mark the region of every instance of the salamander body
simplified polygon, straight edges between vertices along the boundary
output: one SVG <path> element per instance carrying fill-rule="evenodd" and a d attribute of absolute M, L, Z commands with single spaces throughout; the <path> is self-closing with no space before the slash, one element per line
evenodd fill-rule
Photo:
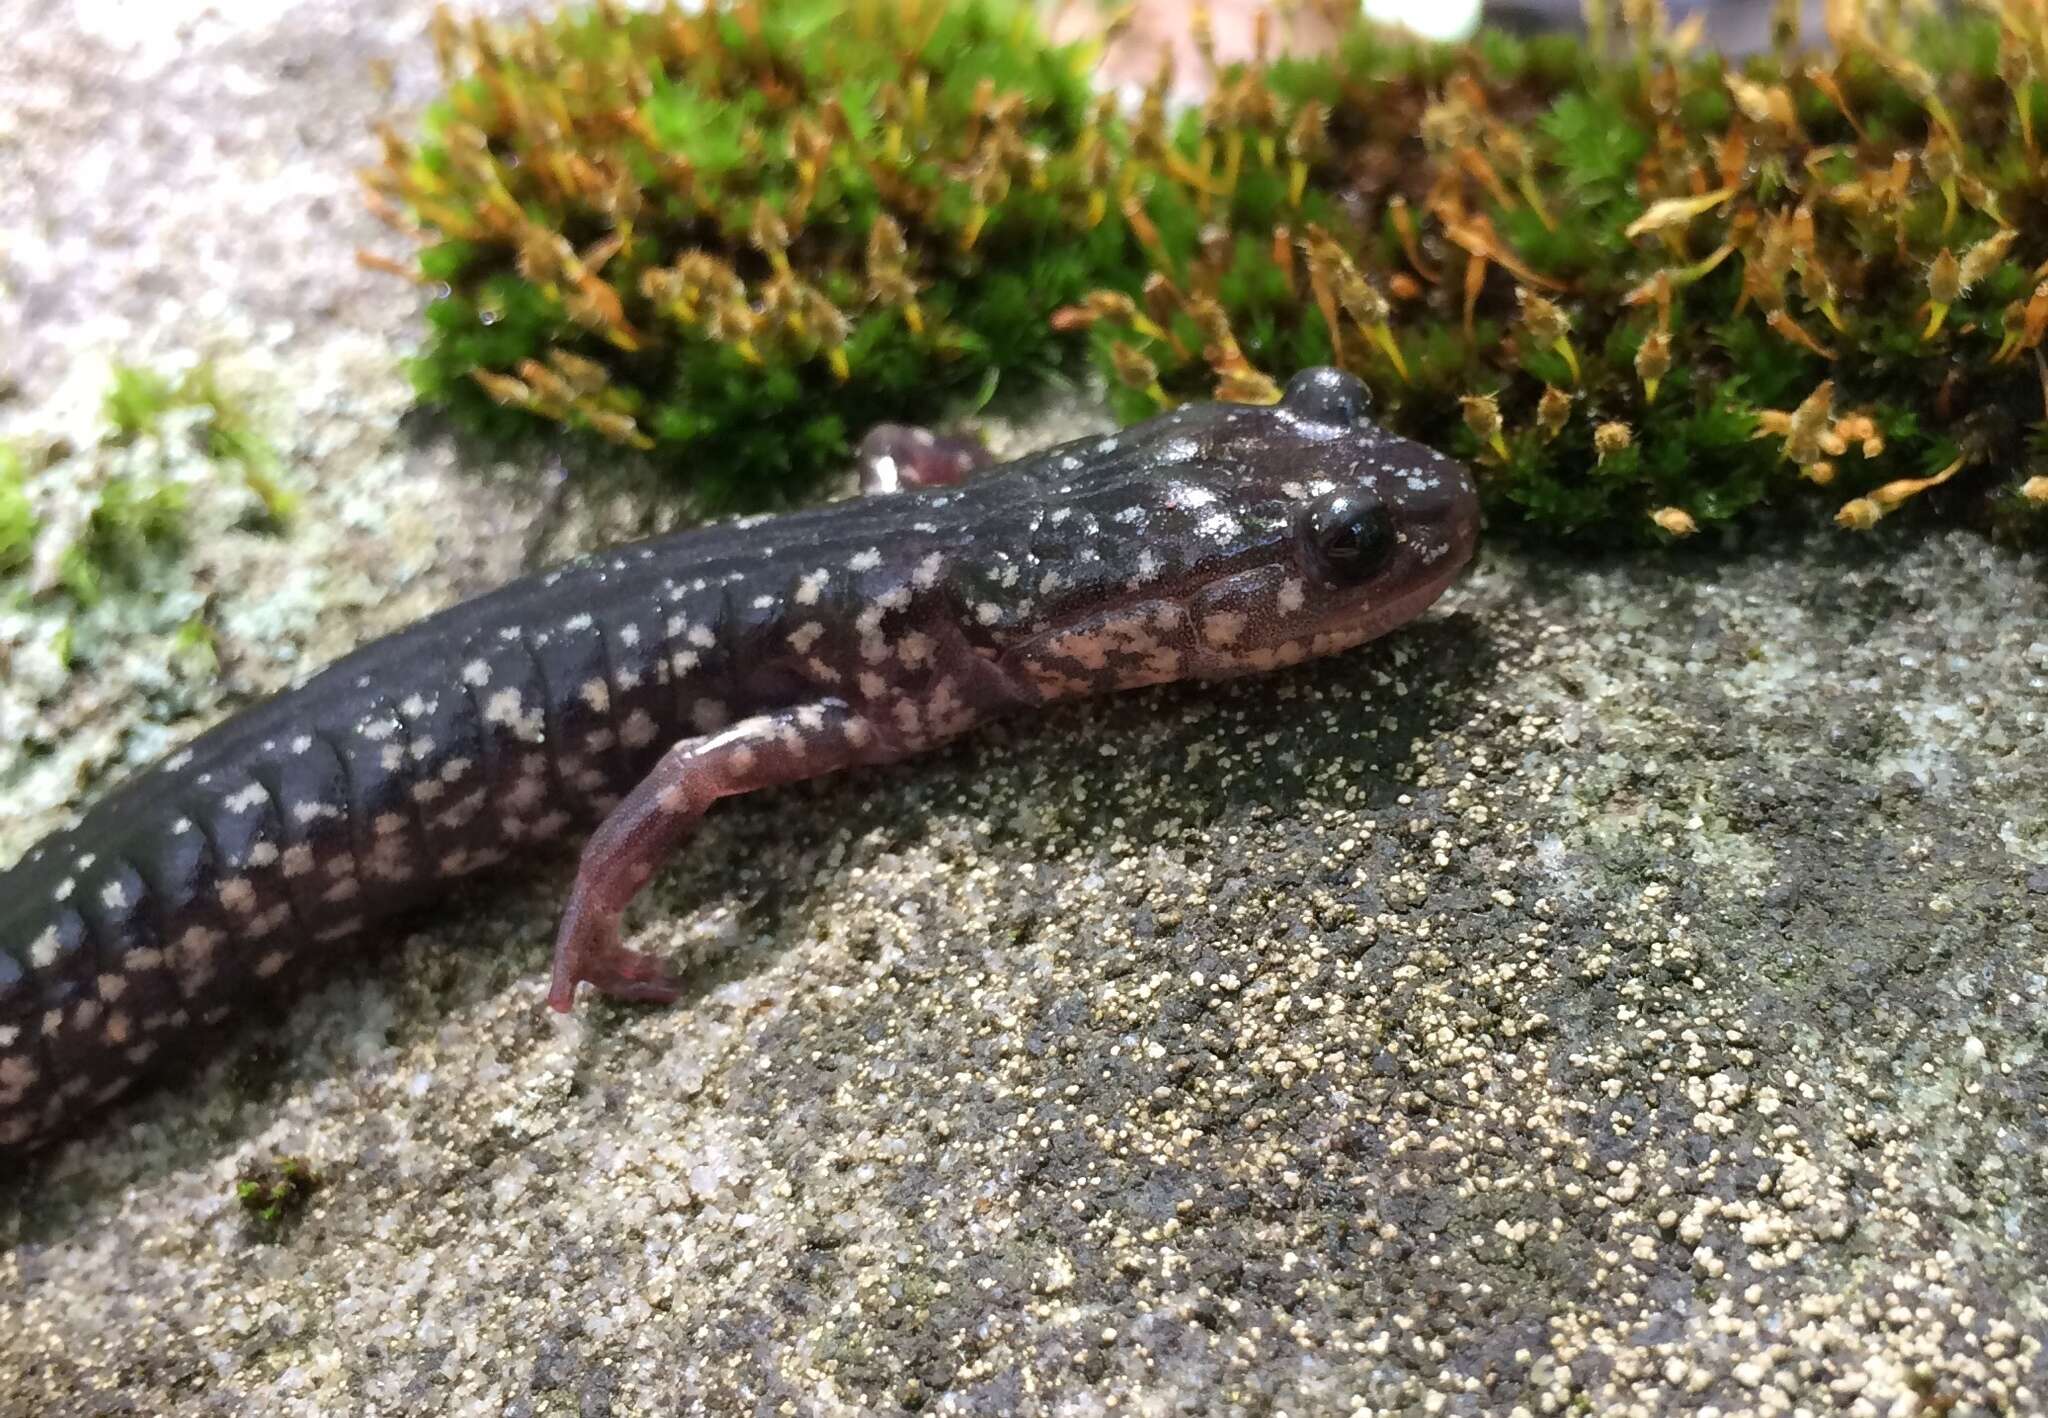
<path fill-rule="evenodd" d="M 293 689 L 224 723 L 130 780 L 0 876 L 0 1163 L 47 1141 L 166 1067 L 307 968 L 359 947 L 379 922 L 446 893 L 450 883 L 591 829 L 557 942 L 551 1005 L 568 1008 L 581 981 L 617 996 L 666 1000 L 675 987 L 657 963 L 620 944 L 619 912 L 716 798 L 918 752 L 998 712 L 1134 686 L 1262 671 L 1350 647 L 1406 622 L 1435 600 L 1472 553 L 1479 519 L 1471 479 L 1456 463 L 1372 425 L 1363 386 L 1332 369 L 1297 375 L 1277 406 L 1194 405 L 1121 432 L 1054 448 L 959 486 L 926 486 L 766 519 L 741 520 L 618 548 L 506 586 L 357 650 Z"/>

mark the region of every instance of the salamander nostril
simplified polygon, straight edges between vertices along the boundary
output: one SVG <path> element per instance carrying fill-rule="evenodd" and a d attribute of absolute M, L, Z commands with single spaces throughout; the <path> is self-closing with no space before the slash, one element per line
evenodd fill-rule
<path fill-rule="evenodd" d="M 1347 427 L 1370 414 L 1373 400 L 1366 385 L 1353 374 L 1331 367 L 1317 367 L 1301 371 L 1288 382 L 1282 400 L 1283 406 L 1299 417 L 1330 426 Z"/>

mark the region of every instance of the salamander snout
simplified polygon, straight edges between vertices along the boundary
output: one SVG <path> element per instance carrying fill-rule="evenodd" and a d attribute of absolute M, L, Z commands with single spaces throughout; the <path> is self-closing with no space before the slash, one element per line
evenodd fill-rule
<path fill-rule="evenodd" d="M 1475 479 L 1465 466 L 1427 446 L 1404 439 L 1389 439 L 1379 453 L 1385 472 L 1377 479 L 1382 494 L 1404 525 L 1423 565 L 1451 573 L 1463 567 L 1475 553 L 1480 527 L 1480 506 Z"/>

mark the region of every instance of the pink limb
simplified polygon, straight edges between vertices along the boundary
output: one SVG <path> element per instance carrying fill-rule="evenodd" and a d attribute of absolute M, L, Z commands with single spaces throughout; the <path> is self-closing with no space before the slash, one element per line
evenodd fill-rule
<path fill-rule="evenodd" d="M 717 733 L 676 743 L 602 823 L 587 842 L 557 936 L 548 1004 L 557 1012 L 571 1009 L 578 984 L 585 981 L 612 998 L 665 1003 L 677 998 L 680 985 L 657 959 L 622 943 L 619 922 L 624 909 L 713 802 L 721 798 L 817 776 L 860 763 L 882 761 L 892 756 L 870 722 L 835 698 L 809 705 L 747 719 Z"/>

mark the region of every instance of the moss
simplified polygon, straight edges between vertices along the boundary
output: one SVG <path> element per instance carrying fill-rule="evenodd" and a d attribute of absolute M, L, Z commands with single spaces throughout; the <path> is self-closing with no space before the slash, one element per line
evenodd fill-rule
<path fill-rule="evenodd" d="M 387 133 L 383 165 L 365 175 L 376 207 L 419 239 L 418 277 L 434 284 L 427 348 L 413 370 L 423 396 L 488 429 L 547 419 L 671 463 L 710 505 L 769 502 L 799 493 L 874 420 L 929 414 L 935 399 L 977 391 L 998 371 L 1024 378 L 1055 358 L 1051 312 L 1106 279 L 1135 280 L 1134 250 L 1102 199 L 1110 147 L 1092 120 L 1084 54 L 1047 43 L 1023 6 L 1003 0 L 954 5 L 797 0 L 642 14 L 602 5 L 510 30 L 440 18 L 435 32 L 448 87 L 416 143 Z"/>
<path fill-rule="evenodd" d="M 239 520 L 274 531 L 289 518 L 296 501 L 277 479 L 275 455 L 245 405 L 225 392 L 211 367 L 202 365 L 177 380 L 149 370 L 117 365 L 101 407 L 105 422 L 96 439 L 80 449 L 63 442 L 0 447 L 0 607 L 37 606 L 53 637 L 56 660 L 69 666 L 78 647 L 74 613 L 97 607 L 111 594 L 145 594 L 160 589 L 155 575 L 187 545 L 195 497 L 245 496 L 250 504 Z M 208 628 L 196 620 L 183 627 L 169 647 L 171 662 L 192 676 L 208 677 L 217 669 Z"/>
<path fill-rule="evenodd" d="M 164 416 L 180 402 L 176 383 L 155 371 L 126 365 L 116 365 L 113 370 L 112 381 L 101 407 L 115 439 L 129 441 L 157 432 Z"/>
<path fill-rule="evenodd" d="M 375 208 L 419 240 L 417 267 L 363 257 L 434 287 L 420 390 L 486 428 L 551 420 L 671 463 L 711 505 L 792 499 L 876 419 L 931 416 L 942 399 L 1045 372 L 1080 331 L 1127 417 L 1188 397 L 1269 398 L 1294 368 L 1336 360 L 1369 378 L 1390 425 L 1477 465 L 1494 521 L 1565 541 L 1665 540 L 1756 514 L 1798 511 L 1866 529 L 1903 508 L 2036 536 L 2043 457 L 2039 348 L 2048 332 L 2048 173 L 2041 154 L 2048 35 L 2030 3 L 1915 28 L 1840 5 L 1831 53 L 1725 60 L 1652 23 L 1620 29 L 1600 44 L 1484 32 L 1463 46 L 1425 45 L 1350 20 L 1331 55 L 1224 68 L 1200 110 L 1169 117 L 1166 75 L 1131 112 L 1088 92 L 1084 52 L 1050 45 L 1018 4 L 924 0 L 727 0 L 697 14 L 597 6 L 511 30 L 441 18 L 435 32 L 448 88 L 415 140 L 386 133 L 384 161 L 366 176 Z"/>
<path fill-rule="evenodd" d="M 248 1170 L 235 1184 L 234 1193 L 248 1221 L 266 1235 L 274 1235 L 285 1224 L 301 1215 L 324 1181 L 305 1158 L 288 1156 Z"/>
<path fill-rule="evenodd" d="M 1235 67 L 1216 76 L 1216 95 L 1140 182 L 1156 243 L 1151 324 L 1076 310 L 1106 371 L 1150 370 L 1118 396 L 1127 416 L 1148 413 L 1159 399 L 1272 392 L 1272 377 L 1335 356 L 1376 386 L 1388 424 L 1474 462 L 1495 521 L 1567 540 L 1663 540 L 1764 510 L 1806 509 L 1863 529 L 1904 507 L 2038 538 L 2040 505 L 2020 492 L 2044 471 L 2039 345 L 2048 329 L 2048 171 L 2019 119 L 2040 106 L 2048 42 L 2032 9 L 2016 4 L 1881 44 L 1852 22 L 1835 38 L 1840 57 L 1769 55 L 1746 64 L 1682 51 L 1668 33 L 1637 30 L 1614 41 L 1629 63 L 1556 41 L 1527 44 L 1489 33 L 1462 47 L 1426 48 L 1358 27 L 1330 60 Z M 1289 139 L 1322 131 L 1303 172 Z M 1629 445 L 1603 455 L 1598 441 L 1620 429 Z M 1285 178 L 1293 193 L 1277 212 L 1269 194 Z"/>
<path fill-rule="evenodd" d="M 36 520 L 24 486 L 25 470 L 24 461 L 19 450 L 8 444 L 0 443 L 0 576 L 14 572 L 27 562 L 32 551 Z"/>
<path fill-rule="evenodd" d="M 108 442 L 123 444 L 162 434 L 167 416 L 182 410 L 196 411 L 201 417 L 189 430 L 200 451 L 211 461 L 238 469 L 263 506 L 266 515 L 280 525 L 289 520 L 297 501 L 276 479 L 277 457 L 244 401 L 225 391 L 212 364 L 202 363 L 176 381 L 155 371 L 117 364 L 102 407 L 109 427 Z"/>

